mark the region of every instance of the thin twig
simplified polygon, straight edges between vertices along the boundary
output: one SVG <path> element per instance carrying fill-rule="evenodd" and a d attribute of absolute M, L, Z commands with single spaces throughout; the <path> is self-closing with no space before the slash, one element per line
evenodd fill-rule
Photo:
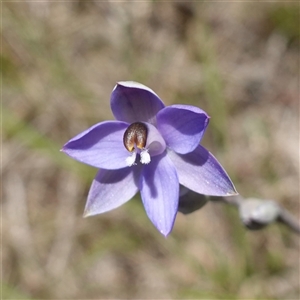
<path fill-rule="evenodd" d="M 298 220 L 286 210 L 284 208 L 277 206 L 279 207 L 279 211 L 278 216 L 275 220 L 276 221 L 284 224 L 295 233 L 300 234 L 300 225 L 299 220 Z M 241 205 L 242 205 L 244 201 L 248 200 L 248 198 L 244 198 L 240 195 L 236 195 L 238 196 L 218 197 L 209 197 L 210 200 L 214 202 L 221 202 L 227 204 L 236 206 L 239 209 Z M 271 200 L 257 199 L 263 202 L 264 201 L 269 201 Z M 262 228 L 266 226 L 265 225 L 269 225 L 267 224 L 261 224 L 264 225 L 258 228 Z M 275 200 L 274 203 L 276 203 Z"/>
<path fill-rule="evenodd" d="M 283 208 L 282 207 L 279 215 L 277 221 L 284 224 L 290 228 L 290 229 L 299 234 L 300 234 L 300 227 L 299 220 L 295 220 L 297 219 L 288 212 L 288 211 Z"/>

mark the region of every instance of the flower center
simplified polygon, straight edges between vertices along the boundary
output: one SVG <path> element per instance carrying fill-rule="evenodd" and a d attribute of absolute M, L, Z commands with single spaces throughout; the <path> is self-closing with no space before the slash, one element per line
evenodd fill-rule
<path fill-rule="evenodd" d="M 140 154 L 140 162 L 143 164 L 148 164 L 151 160 L 150 156 L 148 152 L 148 149 L 145 148 L 147 142 L 148 130 L 147 126 L 143 123 L 139 122 L 135 122 L 130 125 L 126 130 L 123 137 L 123 142 L 125 147 L 128 151 L 132 153 L 126 160 L 128 166 L 131 166 L 135 164 L 137 152 L 138 153 Z"/>

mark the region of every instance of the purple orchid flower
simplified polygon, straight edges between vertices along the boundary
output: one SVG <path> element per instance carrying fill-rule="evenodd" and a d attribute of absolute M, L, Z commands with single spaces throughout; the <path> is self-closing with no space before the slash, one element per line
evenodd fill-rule
<path fill-rule="evenodd" d="M 209 116 L 202 110 L 196 107 L 187 105 L 173 105 L 165 107 L 164 103 L 150 88 L 135 82 L 119 82 L 113 89 L 110 102 L 112 111 L 116 120 L 98 123 L 75 137 L 65 144 L 62 151 L 77 160 L 100 169 L 97 174 L 91 186 L 86 204 L 84 216 L 90 216 L 106 212 L 121 206 L 132 198 L 140 191 L 142 201 L 147 214 L 154 225 L 165 237 L 172 231 L 178 208 L 181 185 L 194 192 L 207 195 L 224 196 L 237 194 L 234 186 L 224 169 L 212 154 L 199 144 L 209 122 Z"/>

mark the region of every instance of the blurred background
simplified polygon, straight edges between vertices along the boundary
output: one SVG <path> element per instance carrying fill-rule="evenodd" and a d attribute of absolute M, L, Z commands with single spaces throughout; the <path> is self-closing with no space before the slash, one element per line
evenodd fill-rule
<path fill-rule="evenodd" d="M 83 219 L 82 215 L 90 185 L 97 170 L 74 161 L 59 151 L 64 143 L 74 136 L 97 122 L 113 119 L 109 101 L 111 92 L 117 81 L 130 80 L 141 82 L 154 90 L 167 105 L 178 103 L 196 105 L 207 111 L 212 118 L 202 144 L 214 154 L 226 169 L 241 196 L 275 200 L 299 218 L 299 3 L 268 2 L 173 2 L 146 1 L 142 2 L 84 1 L 54 2 L 45 0 L 38 2 L 5 2 L 2 6 L 2 123 L 3 127 L 2 162 L 2 287 L 3 299 L 102 299 L 124 298 L 157 299 L 185 298 L 194 299 L 299 299 L 299 237 L 283 226 L 273 225 L 261 231 L 248 231 L 242 226 L 235 208 L 212 202 L 187 217 L 179 213 L 172 234 L 167 238 L 162 237 L 148 219 L 138 196 L 120 208 L 105 214 Z"/>

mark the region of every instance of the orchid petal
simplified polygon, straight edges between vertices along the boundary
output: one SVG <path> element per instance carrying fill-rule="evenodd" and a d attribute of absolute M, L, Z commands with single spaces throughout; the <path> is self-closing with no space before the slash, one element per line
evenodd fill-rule
<path fill-rule="evenodd" d="M 209 116 L 202 110 L 198 108 L 193 106 L 183 105 L 173 105 L 163 108 L 157 115 L 157 126 L 159 130 L 164 138 L 169 148 L 176 152 L 181 154 L 185 154 L 193 151 L 199 144 L 209 123 Z"/>
<path fill-rule="evenodd" d="M 124 122 L 116 121 L 107 121 L 96 124 L 78 135 L 65 144 L 62 151 L 73 158 L 79 161 L 98 168 L 111 169 L 120 169 L 126 167 L 126 158 L 129 156 L 127 151 L 123 144 L 123 136 L 128 124 Z"/>
<path fill-rule="evenodd" d="M 176 168 L 180 184 L 183 185 L 189 189 L 201 194 L 216 196 L 228 196 L 237 194 L 234 186 L 226 172 L 213 155 L 203 147 L 200 144 L 193 152 L 183 155 L 177 154 L 173 151 L 169 151 L 168 154 Z"/>
<path fill-rule="evenodd" d="M 141 197 L 147 214 L 154 225 L 164 236 L 167 236 L 172 230 L 177 212 L 179 195 L 179 184 L 177 174 L 174 165 L 165 153 L 154 157 L 150 164 L 144 166 L 142 172 L 140 180 L 140 185 Z"/>
<path fill-rule="evenodd" d="M 155 156 L 160 154 L 165 151 L 166 147 L 166 145 L 165 141 L 156 127 L 149 123 L 145 123 L 145 126 L 146 124 L 148 130 L 147 135 L 147 141 L 145 147 L 147 150 L 148 148 L 151 155 L 151 156 Z"/>
<path fill-rule="evenodd" d="M 149 88 L 141 84 L 135 82 L 129 81 L 124 81 L 117 84 L 113 90 L 111 97 L 111 108 L 114 115 L 117 120 L 124 121 L 129 123 L 133 123 L 139 121 L 155 124 L 156 120 L 155 116 L 160 110 L 164 108 L 164 105 L 161 99 Z"/>
<path fill-rule="evenodd" d="M 196 193 L 190 190 L 183 186 L 180 186 L 180 193 L 178 211 L 184 214 L 189 214 L 201 208 L 208 202 L 208 198 L 207 196 L 202 194 Z"/>
<path fill-rule="evenodd" d="M 139 170 L 131 168 L 125 168 L 117 170 L 110 170 L 100 169 L 92 183 L 89 193 L 88 198 L 85 209 L 84 215 L 85 217 L 94 215 L 106 212 L 116 208 L 120 206 L 130 200 L 138 191 L 138 187 L 135 179 L 138 175 Z"/>

